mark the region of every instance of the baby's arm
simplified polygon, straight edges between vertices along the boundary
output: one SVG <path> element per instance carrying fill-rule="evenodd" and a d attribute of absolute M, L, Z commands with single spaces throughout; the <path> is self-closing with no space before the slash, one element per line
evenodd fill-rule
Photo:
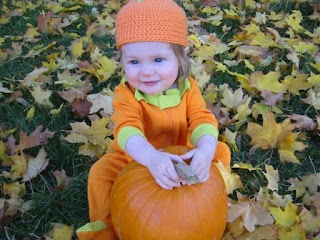
<path fill-rule="evenodd" d="M 175 187 L 180 187 L 180 179 L 177 174 L 172 161 L 178 162 L 183 160 L 179 156 L 164 152 L 159 151 L 154 148 L 143 136 L 139 135 L 132 135 L 127 141 L 125 145 L 126 152 L 134 159 L 139 163 L 147 167 L 151 173 L 158 185 L 165 189 L 171 190 Z"/>
<path fill-rule="evenodd" d="M 195 171 L 200 180 L 200 182 L 204 182 L 208 180 L 210 176 L 210 169 L 212 160 L 215 154 L 217 143 L 217 142 L 216 138 L 211 135 L 203 135 L 198 139 L 196 144 L 196 148 L 185 154 L 180 157 L 183 159 L 188 159 L 192 158 L 191 164 L 190 165 Z"/>

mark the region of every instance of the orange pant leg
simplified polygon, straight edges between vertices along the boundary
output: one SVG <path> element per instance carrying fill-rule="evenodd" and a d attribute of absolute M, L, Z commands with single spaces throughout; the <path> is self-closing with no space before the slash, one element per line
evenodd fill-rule
<path fill-rule="evenodd" d="M 92 239 L 97 240 L 113 240 L 118 239 L 113 229 L 111 218 L 109 211 L 111 190 L 115 179 L 120 171 L 128 162 L 124 154 L 117 152 L 113 152 L 103 155 L 98 161 L 94 163 L 90 170 L 88 180 L 88 194 L 89 210 L 90 222 L 103 221 L 107 225 L 107 229 L 102 230 L 95 235 Z"/>
<path fill-rule="evenodd" d="M 214 162 L 220 161 L 226 165 L 230 166 L 231 162 L 231 154 L 229 146 L 223 142 L 218 141 L 218 142 L 215 154 L 213 161 L 216 161 Z"/>

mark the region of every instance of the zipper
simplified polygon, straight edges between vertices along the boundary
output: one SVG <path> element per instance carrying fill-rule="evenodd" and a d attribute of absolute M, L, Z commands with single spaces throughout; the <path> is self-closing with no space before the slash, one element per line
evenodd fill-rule
<path fill-rule="evenodd" d="M 169 107 L 167 110 L 169 122 L 169 129 L 170 133 L 169 138 L 168 145 L 171 145 L 172 144 L 173 132 L 173 121 L 170 109 Z"/>

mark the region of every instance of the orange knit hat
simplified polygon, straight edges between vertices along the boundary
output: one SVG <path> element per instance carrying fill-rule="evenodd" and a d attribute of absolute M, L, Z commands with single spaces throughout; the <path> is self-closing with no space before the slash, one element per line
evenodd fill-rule
<path fill-rule="evenodd" d="M 115 25 L 116 31 L 116 45 L 119 50 L 123 44 L 127 43 L 149 41 L 165 42 L 179 44 L 187 47 L 187 19 L 184 10 L 171 0 L 130 0 L 119 12 L 117 16 Z"/>

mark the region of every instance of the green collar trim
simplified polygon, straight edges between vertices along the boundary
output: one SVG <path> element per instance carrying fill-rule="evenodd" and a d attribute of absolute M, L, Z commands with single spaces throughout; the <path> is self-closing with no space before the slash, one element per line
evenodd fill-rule
<path fill-rule="evenodd" d="M 185 79 L 184 81 L 180 83 L 178 88 L 174 88 L 166 90 L 165 94 L 161 93 L 154 95 L 152 95 L 146 94 L 136 89 L 135 90 L 135 98 L 139 101 L 143 100 L 148 103 L 157 106 L 162 110 L 167 108 L 174 107 L 180 104 L 183 94 L 188 90 L 190 90 L 191 86 L 191 85 L 188 79 Z M 126 81 L 125 77 L 124 77 L 121 82 L 123 83 Z"/>

